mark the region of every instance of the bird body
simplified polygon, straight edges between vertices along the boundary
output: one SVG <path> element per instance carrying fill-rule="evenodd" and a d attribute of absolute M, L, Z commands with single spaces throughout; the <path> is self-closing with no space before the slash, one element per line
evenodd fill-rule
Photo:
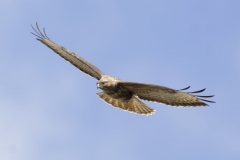
<path fill-rule="evenodd" d="M 209 106 L 204 102 L 216 103 L 202 98 L 210 98 L 214 95 L 208 96 L 204 96 L 194 95 L 195 93 L 199 93 L 204 91 L 205 89 L 193 92 L 183 92 L 191 87 L 190 86 L 186 88 L 179 90 L 175 90 L 167 87 L 151 84 L 140 83 L 134 82 L 127 82 L 123 81 L 118 78 L 105 74 L 96 67 L 81 57 L 61 46 L 55 43 L 49 39 L 45 32 L 45 29 L 43 29 L 43 34 L 40 30 L 36 22 L 36 28 L 32 27 L 35 32 L 34 35 L 38 37 L 37 40 L 38 40 L 47 46 L 60 56 L 69 62 L 83 72 L 98 80 L 97 87 L 104 91 L 96 94 L 107 103 L 115 107 L 132 112 L 145 115 L 152 115 L 155 111 L 154 109 L 148 106 L 139 100 L 139 98 L 145 100 L 156 102 L 178 107 L 179 106 Z"/>

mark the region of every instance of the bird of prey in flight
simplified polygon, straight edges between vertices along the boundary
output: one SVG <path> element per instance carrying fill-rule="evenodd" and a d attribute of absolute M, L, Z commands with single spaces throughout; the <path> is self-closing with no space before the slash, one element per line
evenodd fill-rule
<path fill-rule="evenodd" d="M 104 91 L 96 94 L 107 103 L 115 107 L 132 112 L 139 114 L 145 115 L 149 115 L 154 114 L 155 110 L 143 103 L 140 99 L 150 101 L 161 103 L 172 106 L 208 106 L 207 102 L 212 103 L 216 103 L 215 102 L 204 99 L 213 97 L 213 95 L 207 96 L 194 95 L 197 93 L 203 92 L 205 89 L 193 92 L 184 92 L 191 87 L 190 86 L 180 90 L 177 90 L 162 86 L 158 85 L 141 83 L 133 82 L 126 82 L 118 78 L 105 74 L 96 67 L 74 53 L 59 45 L 50 40 L 46 34 L 45 27 L 42 33 L 39 28 L 36 22 L 36 29 L 32 26 L 35 33 L 31 33 L 38 37 L 37 39 L 55 52 L 60 56 L 69 62 L 83 72 L 98 80 L 96 86 Z"/>

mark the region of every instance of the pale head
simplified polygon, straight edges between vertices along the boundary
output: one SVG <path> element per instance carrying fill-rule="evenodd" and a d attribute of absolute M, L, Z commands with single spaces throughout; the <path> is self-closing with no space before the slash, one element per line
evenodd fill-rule
<path fill-rule="evenodd" d="M 103 75 L 99 81 L 97 83 L 97 88 L 99 88 L 103 90 L 107 90 L 112 89 L 116 87 L 117 81 L 120 81 L 120 79 L 107 75 Z"/>

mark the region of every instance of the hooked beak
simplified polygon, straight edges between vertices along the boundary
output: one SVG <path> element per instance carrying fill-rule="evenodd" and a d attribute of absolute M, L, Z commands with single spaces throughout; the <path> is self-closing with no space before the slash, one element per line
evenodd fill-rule
<path fill-rule="evenodd" d="M 100 87 L 100 85 L 97 81 L 96 86 L 97 84 L 97 89 L 101 88 Z"/>

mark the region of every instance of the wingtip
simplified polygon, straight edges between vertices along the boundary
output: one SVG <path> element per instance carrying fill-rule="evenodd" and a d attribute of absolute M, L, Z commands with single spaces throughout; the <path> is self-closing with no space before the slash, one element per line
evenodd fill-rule
<path fill-rule="evenodd" d="M 46 39 L 50 40 L 50 39 L 47 35 L 44 27 L 43 30 L 43 34 L 40 29 L 37 20 L 36 22 L 36 27 L 34 28 L 32 24 L 30 24 L 35 33 L 31 32 L 31 33 L 39 38 L 40 39 L 36 39 L 41 41 L 42 39 Z"/>

